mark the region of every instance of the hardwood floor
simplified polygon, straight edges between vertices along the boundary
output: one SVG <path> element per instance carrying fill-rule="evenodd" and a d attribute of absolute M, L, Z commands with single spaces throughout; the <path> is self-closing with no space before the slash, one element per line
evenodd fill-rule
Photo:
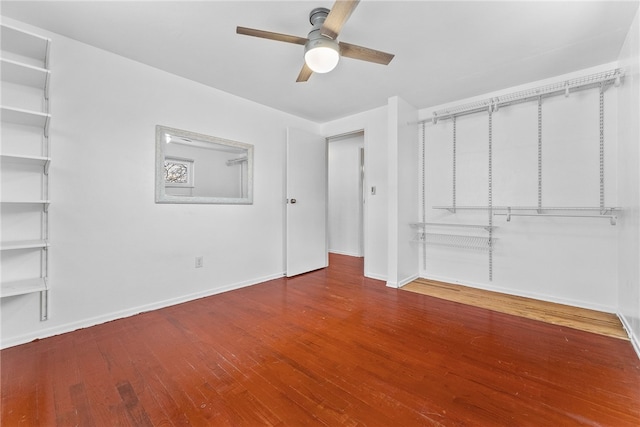
<path fill-rule="evenodd" d="M 419 278 L 401 288 L 409 291 L 484 308 L 491 310 L 564 326 L 626 340 L 630 339 L 617 316 L 613 314 L 527 298 L 431 280 Z"/>
<path fill-rule="evenodd" d="M 403 426 L 640 426 L 640 361 L 627 341 L 386 287 L 383 282 L 362 278 L 362 259 L 331 255 L 329 268 L 289 279 L 284 278 L 7 349 L 1 351 L 2 426 L 109 426 L 122 425 L 269 426 L 336 425 Z"/>

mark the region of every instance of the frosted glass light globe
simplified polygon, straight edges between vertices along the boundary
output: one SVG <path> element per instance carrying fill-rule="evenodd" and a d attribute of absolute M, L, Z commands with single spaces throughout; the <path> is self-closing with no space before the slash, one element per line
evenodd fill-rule
<path fill-rule="evenodd" d="M 338 64 L 340 56 L 338 51 L 331 47 L 327 46 L 317 46 L 306 51 L 304 56 L 307 66 L 313 71 L 317 73 L 327 73 L 334 69 Z"/>

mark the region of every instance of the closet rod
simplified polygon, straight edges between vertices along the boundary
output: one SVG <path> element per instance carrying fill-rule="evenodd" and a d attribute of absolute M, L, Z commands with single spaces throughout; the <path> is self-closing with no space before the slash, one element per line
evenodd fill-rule
<path fill-rule="evenodd" d="M 619 86 L 624 76 L 623 70 L 619 68 L 608 71 L 572 79 L 548 85 L 512 93 L 482 100 L 437 111 L 433 113 L 433 117 L 421 120 L 415 123 L 422 123 L 431 122 L 435 124 L 439 120 L 451 119 L 455 117 L 467 115 L 490 110 L 497 112 L 500 107 L 508 106 L 553 96 L 563 95 L 568 96 L 572 92 L 605 86 Z"/>
<path fill-rule="evenodd" d="M 497 210 L 532 210 L 536 211 L 540 210 L 571 211 L 615 211 L 621 209 L 618 207 L 574 207 L 542 206 L 541 207 L 535 206 L 491 206 L 493 207 L 485 206 L 456 206 L 455 209 L 472 210 L 490 210 L 488 209 Z M 443 209 L 448 210 L 454 208 L 451 206 L 432 206 L 433 209 Z"/>
<path fill-rule="evenodd" d="M 533 217 L 559 217 L 582 218 L 606 218 L 610 219 L 611 225 L 616 225 L 617 216 L 613 215 L 582 215 L 560 214 L 537 214 L 515 213 L 494 213 L 494 215 L 499 216 L 506 216 L 508 222 L 512 216 Z"/>

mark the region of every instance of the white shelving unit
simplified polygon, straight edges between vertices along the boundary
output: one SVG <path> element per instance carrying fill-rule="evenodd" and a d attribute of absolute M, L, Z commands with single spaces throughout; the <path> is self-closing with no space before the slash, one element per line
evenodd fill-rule
<path fill-rule="evenodd" d="M 25 240 L 23 241 L 18 241 L 4 242 L 0 243 L 0 250 L 4 251 L 7 250 L 32 249 L 40 249 L 47 248 L 49 245 L 48 241 L 44 240 Z"/>
<path fill-rule="evenodd" d="M 12 281 L 3 282 L 2 289 L 2 297 L 9 297 L 23 295 L 28 293 L 45 292 L 48 290 L 47 282 L 47 278 L 35 278 L 33 279 L 27 279 Z"/>
<path fill-rule="evenodd" d="M 477 224 L 453 223 L 443 223 L 437 222 L 439 223 L 427 222 L 420 222 L 411 224 L 414 227 L 432 227 L 455 228 L 478 229 L 483 229 L 487 231 L 491 228 L 496 228 L 493 226 Z"/>
<path fill-rule="evenodd" d="M 24 232 L 24 239 L 0 241 L 0 254 L 3 258 L 3 272 L 0 282 L 0 298 L 17 297 L 28 294 L 40 293 L 40 320 L 48 320 L 49 265 L 49 168 L 51 160 L 50 154 L 49 125 L 51 117 L 49 110 L 49 90 L 50 74 L 49 65 L 50 39 L 6 25 L 0 25 L 1 52 L 0 57 L 0 74 L 2 79 L 3 93 L 8 89 L 18 93 L 8 102 L 0 101 L 0 113 L 3 126 L 8 125 L 20 125 L 25 133 L 41 133 L 40 141 L 40 153 L 36 155 L 26 150 L 22 153 L 20 144 L 4 144 L 12 147 L 10 152 L 0 152 L 0 163 L 3 181 L 12 183 L 11 174 L 38 174 L 40 186 L 37 190 L 39 197 L 32 195 L 37 192 L 30 188 L 13 188 L 3 187 L 3 198 L 0 205 L 4 222 L 7 217 L 17 215 L 39 215 L 40 219 L 39 223 L 25 221 L 26 225 L 12 232 L 11 237 L 15 239 L 17 234 Z M 34 91 L 42 95 L 42 109 L 34 109 L 20 105 L 13 105 L 15 101 L 31 95 Z M 31 269 L 31 265 L 15 261 L 23 254 L 39 256 L 39 267 Z M 41 238 L 32 238 L 38 233 Z M 9 192 L 11 196 L 4 196 Z"/>
<path fill-rule="evenodd" d="M 438 223 L 420 222 L 411 224 L 412 227 L 417 229 L 416 237 L 414 241 L 430 245 L 436 245 L 456 248 L 489 251 L 492 249 L 494 239 L 484 235 L 472 234 L 474 229 L 482 233 L 490 231 L 496 227 L 485 225 L 445 223 Z"/>
<path fill-rule="evenodd" d="M 33 87 L 44 90 L 48 88 L 48 84 L 50 75 L 50 71 L 44 68 L 34 66 L 3 58 L 0 61 L 2 76 L 3 81 L 14 83 L 21 85 Z"/>
<path fill-rule="evenodd" d="M 544 207 L 508 206 L 510 207 L 498 206 L 433 206 L 433 209 L 442 209 L 454 213 L 458 210 L 490 211 L 493 216 L 505 216 L 507 222 L 511 222 L 511 217 L 535 217 L 578 218 L 595 218 L 608 219 L 611 225 L 616 225 L 617 221 L 617 214 L 621 209 L 617 207 L 608 207 L 604 206 L 598 207 Z M 596 212 L 594 215 L 588 212 Z"/>
<path fill-rule="evenodd" d="M 431 245 L 436 245 L 457 248 L 480 250 L 488 251 L 491 247 L 489 238 L 487 237 L 463 235 L 451 234 L 433 233 L 425 232 L 426 233 L 421 233 L 416 241 Z"/>
<path fill-rule="evenodd" d="M 15 164 L 29 166 L 29 165 L 42 166 L 44 169 L 44 173 L 48 175 L 48 171 L 51 159 L 50 157 L 37 156 L 21 155 L 4 154 L 0 154 L 0 164 L 2 167 L 6 167 L 6 165 Z"/>
<path fill-rule="evenodd" d="M 50 204 L 49 200 L 38 199 L 28 200 L 4 200 L 0 203 L 3 205 L 18 205 L 33 206 L 40 207 L 43 211 L 43 212 L 47 213 Z"/>
<path fill-rule="evenodd" d="M 431 245 L 462 249 L 467 249 L 487 252 L 491 257 L 496 239 L 493 236 L 493 231 L 496 227 L 492 225 L 480 224 L 419 222 L 410 224 L 412 228 L 417 229 L 415 241 L 427 245 Z M 489 275 L 492 276 L 492 264 L 490 261 L 489 266 Z"/>
<path fill-rule="evenodd" d="M 605 201 L 605 152 L 604 93 L 608 88 L 621 86 L 624 75 L 623 69 L 614 69 L 599 73 L 559 82 L 453 107 L 434 112 L 432 118 L 419 121 L 422 126 L 422 220 L 426 218 L 425 148 L 425 124 L 430 121 L 435 125 L 440 121 L 451 120 L 452 183 L 451 204 L 447 206 L 431 206 L 432 209 L 448 210 L 452 215 L 467 211 L 485 211 L 488 217 L 487 240 L 461 238 L 457 235 L 448 235 L 426 232 L 426 227 L 436 225 L 424 223 L 422 233 L 419 237 L 427 244 L 438 244 L 458 247 L 481 248 L 488 247 L 489 281 L 493 280 L 493 228 L 494 216 L 505 216 L 507 224 L 511 222 L 512 217 L 565 218 L 577 219 L 594 218 L 607 219 L 613 227 L 617 222 L 617 215 L 622 208 L 606 206 Z M 543 142 L 542 101 L 546 98 L 556 96 L 568 96 L 573 92 L 599 88 L 599 206 L 587 207 L 558 207 L 543 205 Z M 493 204 L 493 114 L 504 107 L 533 101 L 537 102 L 537 167 L 537 206 L 497 206 Z M 487 114 L 487 174 L 488 178 L 487 195 L 487 206 L 459 206 L 457 198 L 457 118 L 471 114 Z M 426 255 L 423 259 L 426 270 Z"/>
<path fill-rule="evenodd" d="M 48 138 L 48 129 L 50 117 L 50 114 L 46 113 L 3 106 L 0 106 L 0 113 L 2 117 L 2 122 L 13 123 L 28 126 L 40 127 L 44 129 L 44 133 Z"/>

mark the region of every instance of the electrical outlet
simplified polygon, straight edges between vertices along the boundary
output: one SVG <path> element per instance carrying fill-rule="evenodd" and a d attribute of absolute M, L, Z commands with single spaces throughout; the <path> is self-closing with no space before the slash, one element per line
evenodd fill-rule
<path fill-rule="evenodd" d="M 203 256 L 199 256 L 195 258 L 195 268 L 202 268 L 203 266 Z"/>

